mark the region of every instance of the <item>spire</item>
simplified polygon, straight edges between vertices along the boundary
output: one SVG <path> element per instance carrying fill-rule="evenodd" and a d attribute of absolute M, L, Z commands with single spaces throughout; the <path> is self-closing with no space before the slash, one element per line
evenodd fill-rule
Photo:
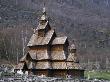
<path fill-rule="evenodd" d="M 43 7 L 43 14 L 46 14 L 46 9 L 47 8 Z"/>
<path fill-rule="evenodd" d="M 42 13 L 43 13 L 40 20 L 43 21 L 45 21 L 47 19 L 46 14 L 46 10 L 44 6 Z"/>
<path fill-rule="evenodd" d="M 45 3 L 44 1 L 44 5 L 42 13 L 43 11 L 43 15 L 47 16 L 46 15 L 46 12 Z"/>
<path fill-rule="evenodd" d="M 48 19 L 46 15 L 46 10 L 45 5 L 43 8 L 42 15 L 40 19 L 40 23 L 42 24 L 46 23 Z"/>

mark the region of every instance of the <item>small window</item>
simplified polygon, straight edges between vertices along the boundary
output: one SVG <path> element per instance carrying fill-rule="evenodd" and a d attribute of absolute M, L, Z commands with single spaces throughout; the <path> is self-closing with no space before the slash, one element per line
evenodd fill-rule
<path fill-rule="evenodd" d="M 38 36 L 43 37 L 45 36 L 45 34 L 44 30 L 39 30 L 38 32 Z"/>

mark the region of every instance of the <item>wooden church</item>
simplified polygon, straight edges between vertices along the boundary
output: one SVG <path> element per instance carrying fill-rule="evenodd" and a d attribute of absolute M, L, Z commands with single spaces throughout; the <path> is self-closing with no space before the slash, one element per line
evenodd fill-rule
<path fill-rule="evenodd" d="M 50 25 L 47 17 L 46 14 L 45 8 L 43 8 L 43 14 L 40 19 L 39 22 L 39 24 L 37 28 L 30 39 L 30 40 L 27 46 L 29 49 L 26 55 L 25 55 L 21 58 L 19 63 L 15 68 L 16 70 L 20 70 L 27 71 L 32 74 L 39 75 L 37 76 L 44 75 L 50 77 L 65 77 L 66 75 L 70 75 L 72 77 L 83 78 L 84 76 L 84 70 L 80 68 L 79 62 L 76 55 L 76 49 L 74 44 L 70 45 L 69 44 L 68 38 L 66 36 L 60 37 L 58 37 L 54 29 L 52 29 Z"/>

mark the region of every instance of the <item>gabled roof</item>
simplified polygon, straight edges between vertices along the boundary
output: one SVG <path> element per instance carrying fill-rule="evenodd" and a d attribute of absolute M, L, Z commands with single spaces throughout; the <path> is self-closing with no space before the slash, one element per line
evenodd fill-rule
<path fill-rule="evenodd" d="M 65 37 L 57 37 L 53 40 L 52 45 L 61 44 L 65 44 L 65 43 L 67 39 L 66 35 Z"/>
<path fill-rule="evenodd" d="M 29 50 L 31 51 L 27 51 L 29 52 L 23 56 L 20 60 L 22 62 L 26 60 L 27 55 L 28 55 L 32 58 L 30 59 L 36 60 L 36 51 L 34 50 Z"/>
<path fill-rule="evenodd" d="M 38 33 L 33 34 L 27 46 L 31 46 L 42 45 L 46 45 L 50 43 L 48 42 L 50 42 L 52 37 L 54 33 L 54 30 L 49 30 L 51 31 L 48 31 L 44 37 L 40 37 L 39 38 Z"/>
<path fill-rule="evenodd" d="M 31 50 L 28 52 L 30 56 L 33 60 L 36 60 L 37 56 L 36 58 L 36 51 L 35 50 Z"/>
<path fill-rule="evenodd" d="M 67 56 L 67 61 L 71 61 L 76 62 L 77 60 L 76 53 L 69 53 L 68 58 Z"/>
<path fill-rule="evenodd" d="M 26 60 L 26 58 L 27 54 L 26 54 L 19 60 L 22 62 Z"/>

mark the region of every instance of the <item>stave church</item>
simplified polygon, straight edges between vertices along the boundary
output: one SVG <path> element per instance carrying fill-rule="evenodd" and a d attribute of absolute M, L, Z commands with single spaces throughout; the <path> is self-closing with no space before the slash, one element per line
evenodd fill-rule
<path fill-rule="evenodd" d="M 41 18 L 39 19 L 39 23 L 36 30 L 35 31 L 31 37 L 27 45 L 28 49 L 29 48 L 27 52 L 20 60 L 18 64 L 18 65 L 15 66 L 15 70 L 22 70 L 23 72 L 28 71 L 29 74 L 32 74 L 40 76 L 40 75 L 44 75 L 48 77 L 65 77 L 66 75 L 70 75 L 72 77 L 83 78 L 84 76 L 84 71 L 79 64 L 79 61 L 77 57 L 75 45 L 73 44 L 70 45 L 68 40 L 67 36 L 57 36 L 57 35 L 54 29 L 52 29 L 49 23 L 48 17 L 47 17 L 45 8 L 43 8 L 43 10 Z"/>

